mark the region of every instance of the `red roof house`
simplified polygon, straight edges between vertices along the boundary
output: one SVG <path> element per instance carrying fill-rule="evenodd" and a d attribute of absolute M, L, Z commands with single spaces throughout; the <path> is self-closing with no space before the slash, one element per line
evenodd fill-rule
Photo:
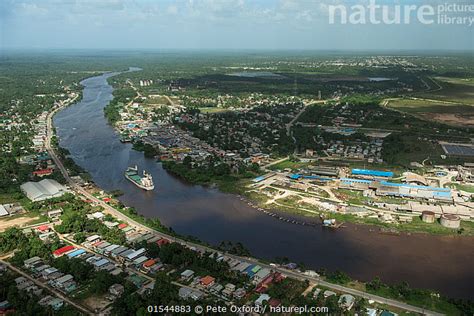
<path fill-rule="evenodd" d="M 201 278 L 200 282 L 203 286 L 208 287 L 213 285 L 215 281 L 215 278 L 211 276 L 207 275 L 209 276 L 204 276 L 206 277 Z"/>
<path fill-rule="evenodd" d="M 117 226 L 119 229 L 123 229 L 128 226 L 127 224 L 123 223 L 122 223 Z"/>
<path fill-rule="evenodd" d="M 90 246 L 94 247 L 97 247 L 104 243 L 104 241 L 100 240 L 96 241 Z"/>
<path fill-rule="evenodd" d="M 274 275 L 270 275 L 268 276 L 264 279 L 261 281 L 259 285 L 261 286 L 270 285 L 268 284 L 272 283 L 273 279 L 274 279 Z"/>
<path fill-rule="evenodd" d="M 163 245 L 168 244 L 171 242 L 167 239 L 163 238 L 161 239 L 160 239 L 156 242 L 158 246 L 162 246 Z"/>
<path fill-rule="evenodd" d="M 75 247 L 71 245 L 67 245 L 69 246 L 65 246 L 54 251 L 53 254 L 55 257 L 59 257 L 65 254 L 66 253 L 71 251 L 75 249 Z"/>
<path fill-rule="evenodd" d="M 50 229 L 48 225 L 42 225 L 38 227 L 37 226 L 37 230 L 43 233 L 46 232 L 48 232 Z"/>
<path fill-rule="evenodd" d="M 37 170 L 33 171 L 33 175 L 43 177 L 41 176 L 51 175 L 53 173 L 53 169 L 49 168 L 45 169 Z"/>
<path fill-rule="evenodd" d="M 281 301 L 277 299 L 273 298 L 271 298 L 268 302 L 269 305 L 273 307 L 277 307 L 281 305 Z"/>
<path fill-rule="evenodd" d="M 268 289 L 270 285 L 272 282 L 277 283 L 282 281 L 284 277 L 283 276 L 281 273 L 277 272 L 271 274 L 261 281 L 257 286 L 255 291 L 258 293 L 265 293 Z"/>
<path fill-rule="evenodd" d="M 148 260 L 143 263 L 143 267 L 146 268 L 148 268 L 152 266 L 156 263 L 156 260 L 155 259 L 152 259 Z"/>
<path fill-rule="evenodd" d="M 273 277 L 273 281 L 276 283 L 281 282 L 284 278 L 285 280 L 285 276 L 284 276 L 280 273 L 278 272 L 275 272 Z"/>

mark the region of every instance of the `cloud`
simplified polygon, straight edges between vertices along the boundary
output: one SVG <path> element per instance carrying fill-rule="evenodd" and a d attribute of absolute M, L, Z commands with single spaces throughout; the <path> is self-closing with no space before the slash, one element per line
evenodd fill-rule
<path fill-rule="evenodd" d="M 178 14 L 178 10 L 179 11 L 177 6 L 175 5 L 172 5 L 168 6 L 168 7 L 166 11 L 169 14 L 174 15 Z"/>
<path fill-rule="evenodd" d="M 298 23 L 311 23 L 316 17 L 321 16 L 321 9 L 325 9 L 321 1 L 291 0 L 270 1 L 266 0 L 257 1 L 253 0 L 163 0 L 157 1 L 133 0 L 44 0 L 40 1 L 28 0 L 1 0 L 3 15 L 9 14 L 13 11 L 17 18 L 24 16 L 33 16 L 37 19 L 63 19 L 67 21 L 75 21 L 83 19 L 100 17 L 105 24 L 121 19 L 124 23 L 157 18 L 161 21 L 166 21 L 166 18 L 178 18 L 182 21 L 187 20 L 191 23 L 215 23 L 232 25 L 240 22 L 260 24 L 298 20 Z"/>
<path fill-rule="evenodd" d="M 327 48 L 348 47 L 377 47 L 386 48 L 410 45 L 418 48 L 422 45 L 445 47 L 458 47 L 469 45 L 469 32 L 464 29 L 457 33 L 459 38 L 444 35 L 452 32 L 438 32 L 439 28 L 420 28 L 416 25 L 396 28 L 383 26 L 354 26 L 329 25 L 328 20 L 328 5 L 344 4 L 349 6 L 360 3 L 366 3 L 370 0 L 0 0 L 0 14 L 2 33 L 2 45 L 11 46 L 27 46 L 34 42 L 39 46 L 57 45 L 96 46 L 104 45 L 118 47 L 132 43 L 139 47 L 227 47 L 318 48 L 322 42 Z M 377 0 L 378 3 L 387 4 L 427 1 L 429 0 Z M 435 31 L 440 34 L 435 44 L 426 44 L 423 38 L 432 38 Z M 438 2 L 451 0 L 434 0 Z M 391 37 L 398 39 L 389 41 Z"/>

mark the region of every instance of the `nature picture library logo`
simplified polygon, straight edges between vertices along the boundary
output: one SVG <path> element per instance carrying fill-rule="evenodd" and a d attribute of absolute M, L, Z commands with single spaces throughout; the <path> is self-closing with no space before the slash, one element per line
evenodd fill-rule
<path fill-rule="evenodd" d="M 329 21 L 330 24 L 385 24 L 390 25 L 420 23 L 426 25 L 464 25 L 472 28 L 474 21 L 474 3 L 472 0 L 464 1 L 419 1 L 413 0 L 409 1 L 397 0 L 363 0 L 359 1 L 341 1 L 337 4 L 328 5 Z"/>

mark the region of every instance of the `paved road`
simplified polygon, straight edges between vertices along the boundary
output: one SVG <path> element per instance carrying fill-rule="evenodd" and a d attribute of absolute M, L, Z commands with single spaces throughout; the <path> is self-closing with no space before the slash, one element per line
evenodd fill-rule
<path fill-rule="evenodd" d="M 101 200 L 92 195 L 74 182 L 70 177 L 67 171 L 51 146 L 50 139 L 52 136 L 52 118 L 56 112 L 60 110 L 60 106 L 48 115 L 47 124 L 48 130 L 47 134 L 46 147 L 48 152 L 72 189 L 77 193 L 96 203 L 104 208 L 105 212 L 110 214 L 121 220 L 126 222 L 146 232 L 152 232 L 164 238 L 178 242 L 186 246 L 193 247 L 200 250 L 215 253 L 216 250 L 208 247 L 183 240 L 173 236 L 168 235 L 150 228 L 130 218 Z M 352 294 L 356 296 L 363 297 L 390 306 L 425 315 L 443 315 L 432 311 L 428 311 L 418 307 L 410 305 L 394 300 L 388 299 L 339 285 L 326 282 L 317 277 L 310 277 L 296 271 L 292 271 L 285 269 L 264 264 L 253 258 L 246 258 L 226 253 L 226 256 L 238 260 L 261 266 L 290 276 L 296 279 L 303 280 L 307 280 L 318 283 L 331 289 Z"/>
<path fill-rule="evenodd" d="M 304 106 L 297 114 L 286 126 L 286 132 L 287 136 L 290 136 L 290 132 L 291 128 L 293 125 L 298 119 L 305 111 L 306 110 L 306 106 Z"/>
<path fill-rule="evenodd" d="M 64 295 L 60 292 L 50 287 L 36 279 L 35 279 L 28 274 L 17 268 L 8 262 L 5 261 L 0 259 L 0 262 L 6 265 L 10 269 L 30 280 L 40 287 L 47 290 L 48 292 L 52 292 L 55 295 L 82 312 L 89 315 L 95 315 L 92 311 L 85 307 L 73 301 L 66 296 Z"/>
<path fill-rule="evenodd" d="M 149 281 L 148 285 L 156 279 L 138 270 L 125 265 L 118 262 L 114 259 L 99 253 L 89 248 L 87 248 L 60 234 L 56 232 L 56 233 L 60 239 L 74 246 L 78 249 L 82 249 L 104 259 L 106 259 L 112 262 L 117 265 L 117 264 L 121 266 L 121 268 L 125 270 L 130 273 L 137 274 L 143 277 Z M 179 287 L 183 287 L 193 291 L 199 291 L 205 293 L 200 289 L 198 289 L 185 284 L 180 283 L 175 281 L 170 282 Z M 216 296 L 214 293 L 210 295 Z"/>

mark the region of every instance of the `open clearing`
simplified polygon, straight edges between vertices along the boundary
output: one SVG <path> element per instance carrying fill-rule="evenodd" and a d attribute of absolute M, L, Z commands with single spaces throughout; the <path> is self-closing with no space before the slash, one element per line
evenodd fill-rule
<path fill-rule="evenodd" d="M 438 76 L 440 77 L 435 77 L 436 80 L 444 81 L 445 82 L 456 84 L 461 84 L 474 86 L 474 78 L 460 78 L 444 77 Z"/>
<path fill-rule="evenodd" d="M 202 107 L 198 109 L 203 113 L 209 113 L 209 114 L 225 112 L 229 111 L 229 110 L 225 108 L 215 107 Z"/>
<path fill-rule="evenodd" d="M 397 110 L 416 115 L 424 119 L 431 120 L 451 125 L 457 126 L 474 127 L 474 106 L 457 103 L 450 103 L 441 101 L 437 101 L 414 99 L 399 99 L 395 100 L 391 100 L 387 106 Z"/>
<path fill-rule="evenodd" d="M 93 310 L 101 310 L 111 304 L 111 302 L 106 299 L 106 298 L 102 296 L 98 297 L 94 296 L 91 296 L 83 300 L 83 303 Z"/>
<path fill-rule="evenodd" d="M 162 104 L 169 105 L 169 101 L 168 100 L 165 96 L 161 95 L 150 95 L 146 101 L 146 103 L 155 104 Z"/>
<path fill-rule="evenodd" d="M 437 77 L 432 79 L 441 86 L 440 90 L 417 94 L 417 96 L 429 99 L 433 99 L 447 101 L 458 102 L 462 104 L 469 105 L 474 105 L 474 78 L 457 78 Z"/>
<path fill-rule="evenodd" d="M 20 217 L 4 218 L 0 219 L 0 232 L 2 232 L 6 230 L 11 227 L 15 226 L 22 227 L 32 223 L 39 219 L 39 217 L 34 217 L 22 216 L 24 217 Z"/>

